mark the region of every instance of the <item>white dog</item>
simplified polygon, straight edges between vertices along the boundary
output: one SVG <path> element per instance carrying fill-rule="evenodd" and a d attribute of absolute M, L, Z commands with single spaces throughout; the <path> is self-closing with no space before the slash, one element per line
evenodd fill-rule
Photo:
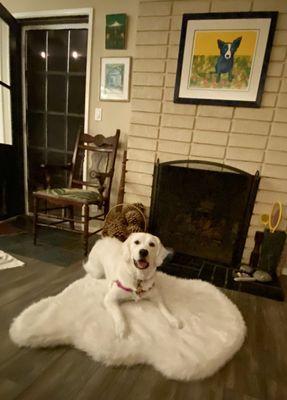
<path fill-rule="evenodd" d="M 98 241 L 90 252 L 88 260 L 84 266 L 85 270 L 95 278 L 98 279 L 106 277 L 110 284 L 110 288 L 105 298 L 105 306 L 110 313 L 113 319 L 117 336 L 122 338 L 127 332 L 127 324 L 119 304 L 121 301 L 130 300 L 148 299 L 154 302 L 171 326 L 178 328 L 182 327 L 181 323 L 172 315 L 165 305 L 158 289 L 155 284 L 155 280 L 156 268 L 161 265 L 168 252 L 163 246 L 157 237 L 147 233 L 132 233 L 124 243 L 115 238 L 104 238 Z"/>

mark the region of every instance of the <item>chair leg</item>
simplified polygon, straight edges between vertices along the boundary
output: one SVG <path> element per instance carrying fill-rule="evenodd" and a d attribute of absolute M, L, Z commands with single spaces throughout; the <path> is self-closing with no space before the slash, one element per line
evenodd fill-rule
<path fill-rule="evenodd" d="M 34 197 L 33 204 L 34 209 L 33 226 L 33 244 L 36 245 L 37 239 L 37 229 L 38 215 L 38 211 L 39 199 L 36 197 Z"/>
<path fill-rule="evenodd" d="M 89 206 L 90 205 L 86 204 L 84 206 L 84 229 L 83 240 L 84 256 L 86 257 L 88 253 L 88 249 L 89 231 Z"/>
<path fill-rule="evenodd" d="M 74 207 L 72 206 L 70 206 L 68 207 L 69 213 L 68 212 L 69 218 L 73 219 L 73 221 L 69 221 L 70 229 L 74 230 L 75 229 L 74 218 Z"/>

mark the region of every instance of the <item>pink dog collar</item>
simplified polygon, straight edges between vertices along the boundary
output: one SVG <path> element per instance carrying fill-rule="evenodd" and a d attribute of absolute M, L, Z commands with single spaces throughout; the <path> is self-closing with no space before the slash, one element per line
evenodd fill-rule
<path fill-rule="evenodd" d="M 117 284 L 118 287 L 128 292 L 133 292 L 133 289 L 129 288 L 128 288 L 123 285 L 122 284 L 119 280 L 115 280 L 117 281 L 113 281 Z"/>
<path fill-rule="evenodd" d="M 154 282 L 153 285 L 151 287 L 146 290 L 143 290 L 142 285 L 142 281 L 139 280 L 137 283 L 137 289 L 135 290 L 131 288 L 126 287 L 118 280 L 114 281 L 119 288 L 127 292 L 130 292 L 134 295 L 139 297 L 144 293 L 150 290 L 154 287 Z"/>

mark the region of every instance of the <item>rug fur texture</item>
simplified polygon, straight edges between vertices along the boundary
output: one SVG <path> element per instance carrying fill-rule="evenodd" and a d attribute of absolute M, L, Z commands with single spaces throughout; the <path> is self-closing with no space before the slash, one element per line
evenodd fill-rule
<path fill-rule="evenodd" d="M 179 380 L 193 380 L 205 378 L 213 374 L 227 362 L 240 348 L 244 340 L 246 332 L 245 323 L 237 307 L 219 290 L 215 286 L 200 280 L 186 280 L 173 277 L 158 272 L 156 284 L 159 286 L 168 307 L 184 324 L 183 330 L 171 328 L 154 304 L 148 301 L 130 302 L 122 304 L 129 326 L 129 335 L 123 339 L 116 338 L 111 316 L 106 312 L 103 301 L 107 288 L 107 280 L 97 280 L 87 275 L 83 278 L 74 282 L 58 295 L 46 298 L 28 307 L 14 320 L 10 328 L 10 336 L 17 345 L 28 347 L 48 347 L 62 344 L 71 345 L 85 352 L 95 360 L 111 366 L 120 365 L 150 364 L 168 378 Z"/>

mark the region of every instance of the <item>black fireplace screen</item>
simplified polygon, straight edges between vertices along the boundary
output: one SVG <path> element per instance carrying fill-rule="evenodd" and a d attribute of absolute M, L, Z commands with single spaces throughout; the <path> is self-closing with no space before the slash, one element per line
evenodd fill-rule
<path fill-rule="evenodd" d="M 176 161 L 169 163 L 157 163 L 155 167 L 150 222 L 150 231 L 159 236 L 164 244 L 173 248 L 177 253 L 186 254 L 232 267 L 236 266 L 240 262 L 242 255 L 259 182 L 259 174 L 252 175 L 240 170 L 220 164 L 196 161 Z"/>

